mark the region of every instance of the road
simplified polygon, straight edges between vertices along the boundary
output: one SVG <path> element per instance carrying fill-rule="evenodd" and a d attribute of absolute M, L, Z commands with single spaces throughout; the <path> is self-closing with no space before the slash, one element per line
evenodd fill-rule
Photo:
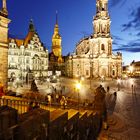
<path fill-rule="evenodd" d="M 128 78 L 130 79 L 120 80 L 121 81 L 113 80 L 108 80 L 103 82 L 96 80 L 86 80 L 82 82 L 82 87 L 80 93 L 81 97 L 85 98 L 92 99 L 93 91 L 98 85 L 102 84 L 106 90 L 108 85 L 110 87 L 110 91 L 106 95 L 106 100 L 108 107 L 108 119 L 109 129 L 102 132 L 109 140 L 140 140 L 140 79 Z M 76 83 L 76 80 L 71 79 L 67 80 L 66 79 L 62 79 L 62 81 L 66 87 L 67 85 L 73 92 L 72 88 L 73 89 Z M 115 98 L 113 93 L 117 91 L 117 97 Z"/>
<path fill-rule="evenodd" d="M 122 80 L 118 82 L 117 80 L 107 80 L 102 82 L 97 80 L 86 80 L 82 81 L 82 84 L 80 92 L 80 98 L 83 99 L 88 99 L 93 100 L 94 96 L 93 92 L 95 88 L 101 84 L 103 85 L 106 90 L 108 85 L 110 88 L 109 93 L 106 93 L 106 100 L 108 107 L 108 119 L 109 129 L 104 131 L 102 131 L 101 136 L 104 137 L 108 137 L 109 140 L 113 139 L 118 140 L 140 140 L 140 79 L 134 79 L 130 78 L 128 79 Z M 73 98 L 77 98 L 77 93 L 75 89 L 75 85 L 77 81 L 76 79 L 61 78 L 60 81 L 61 86 L 65 86 L 65 90 L 63 90 L 63 94 L 64 94 Z M 38 89 L 42 94 L 46 94 L 46 92 L 48 87 L 47 87 L 46 83 L 43 83 L 43 85 L 38 85 Z M 30 88 L 30 86 L 24 86 L 24 87 L 16 89 L 15 90 L 19 92 L 24 92 Z M 115 92 L 117 92 L 117 97 L 115 98 L 113 94 Z"/>

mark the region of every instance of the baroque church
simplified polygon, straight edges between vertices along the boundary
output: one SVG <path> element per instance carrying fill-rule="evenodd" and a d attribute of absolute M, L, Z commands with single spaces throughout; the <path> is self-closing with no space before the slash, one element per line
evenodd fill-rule
<path fill-rule="evenodd" d="M 113 54 L 112 49 L 112 44 L 113 40 L 110 31 L 110 23 L 111 25 L 110 17 L 108 11 L 108 0 L 96 0 L 96 14 L 93 19 L 93 26 L 94 32 L 91 36 L 83 38 L 77 43 L 75 52 L 71 55 L 70 55 L 66 64 L 67 74 L 67 76 L 72 77 L 85 76 L 83 77 L 90 78 L 99 78 L 104 77 L 116 78 L 121 77 L 122 71 L 122 54 L 118 51 L 117 54 Z"/>
<path fill-rule="evenodd" d="M 9 39 L 8 60 L 8 78 L 11 79 L 18 78 L 22 80 L 27 82 L 29 79 L 30 78 L 34 77 L 39 78 L 47 77 L 48 67 L 48 51 L 44 46 L 40 39 L 38 34 L 36 31 L 32 19 L 29 24 L 29 27 L 27 35 L 24 39 L 15 38 L 11 37 Z"/>

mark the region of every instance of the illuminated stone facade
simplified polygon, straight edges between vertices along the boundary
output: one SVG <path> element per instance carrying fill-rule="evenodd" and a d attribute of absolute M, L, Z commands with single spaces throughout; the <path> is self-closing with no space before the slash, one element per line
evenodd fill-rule
<path fill-rule="evenodd" d="M 29 29 L 28 33 L 25 39 L 9 38 L 9 42 L 8 59 L 8 78 L 18 77 L 19 78 L 23 80 L 25 80 L 27 77 L 27 73 L 29 73 L 29 72 L 33 74 L 33 76 L 38 77 L 45 77 L 47 76 L 48 68 L 48 51 L 43 45 L 36 31 L 35 30 L 32 20 L 30 22 Z"/>
<path fill-rule="evenodd" d="M 0 82 L 2 82 L 2 84 L 7 85 L 7 81 L 8 65 L 8 25 L 10 22 L 10 20 L 8 18 L 8 12 L 6 6 L 6 0 L 3 0 L 3 6 L 1 10 L 0 11 Z"/>
<path fill-rule="evenodd" d="M 112 53 L 112 40 L 113 42 L 110 32 L 110 23 L 111 23 L 108 11 L 108 0 L 97 0 L 96 3 L 96 14 L 93 20 L 93 24 L 94 32 L 91 36 L 84 38 L 77 43 L 76 47 L 76 51 L 74 54 L 70 55 L 68 60 L 66 64 L 67 74 L 68 76 L 73 77 L 80 76 L 96 78 L 101 77 L 110 77 L 114 78 L 121 77 L 122 71 L 122 54 L 118 52 L 116 55 Z"/>

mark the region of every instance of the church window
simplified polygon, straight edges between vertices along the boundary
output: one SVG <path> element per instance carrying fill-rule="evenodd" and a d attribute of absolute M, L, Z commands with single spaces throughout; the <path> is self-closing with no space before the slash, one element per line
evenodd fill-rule
<path fill-rule="evenodd" d="M 112 73 L 113 77 L 115 74 L 115 70 L 113 70 Z"/>
<path fill-rule="evenodd" d="M 103 50 L 104 52 L 105 48 L 104 44 L 103 43 L 101 46 L 101 50 Z"/>
<path fill-rule="evenodd" d="M 86 70 L 86 74 L 88 77 L 89 73 L 89 70 Z"/>
<path fill-rule="evenodd" d="M 26 63 L 29 63 L 29 59 L 28 60 L 27 58 Z"/>

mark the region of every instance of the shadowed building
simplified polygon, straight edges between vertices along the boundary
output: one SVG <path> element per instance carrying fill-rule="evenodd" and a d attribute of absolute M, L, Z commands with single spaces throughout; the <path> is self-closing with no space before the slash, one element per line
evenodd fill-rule
<path fill-rule="evenodd" d="M 124 77 L 128 76 L 133 77 L 140 77 L 140 61 L 135 61 L 137 62 L 133 61 L 130 63 L 131 64 L 123 67 L 123 71 Z"/>
<path fill-rule="evenodd" d="M 69 56 L 69 58 L 67 64 L 67 75 L 70 77 L 83 76 L 89 78 L 93 78 L 92 77 L 96 78 L 101 77 L 109 77 L 116 78 L 121 76 L 122 72 L 122 54 L 118 52 L 116 55 L 112 53 L 112 37 L 110 31 L 110 26 L 111 22 L 110 17 L 108 11 L 108 0 L 96 0 L 96 14 L 93 20 L 93 26 L 94 32 L 91 36 L 87 37 L 85 37 L 78 42 L 76 46 L 76 52 Z"/>

